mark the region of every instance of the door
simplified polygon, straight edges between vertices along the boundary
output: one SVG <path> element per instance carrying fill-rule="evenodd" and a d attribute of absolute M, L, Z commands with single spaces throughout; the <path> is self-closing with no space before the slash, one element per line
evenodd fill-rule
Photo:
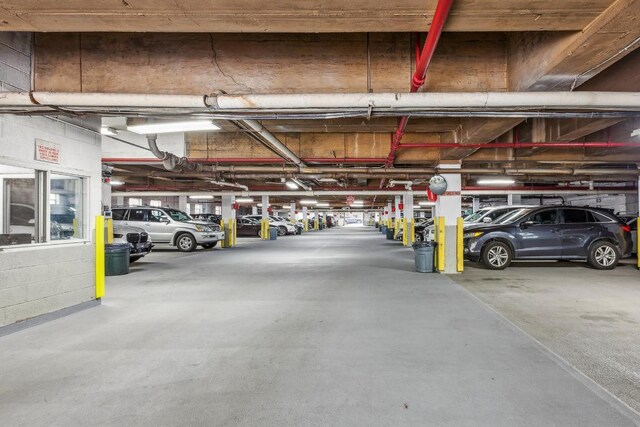
<path fill-rule="evenodd" d="M 156 209 L 149 210 L 148 221 L 144 227 L 148 234 L 152 242 L 165 243 L 170 242 L 173 228 L 167 215 L 160 210 Z"/>
<path fill-rule="evenodd" d="M 586 258 L 588 247 L 595 237 L 599 237 L 599 227 L 593 216 L 589 211 L 582 209 L 561 209 L 562 215 L 561 233 L 562 245 L 562 254 L 563 258 Z"/>
<path fill-rule="evenodd" d="M 128 216 L 125 225 L 133 226 L 143 228 L 147 232 L 147 221 L 148 219 L 147 214 L 148 210 L 139 208 L 130 208 Z"/>
<path fill-rule="evenodd" d="M 518 245 L 516 249 L 516 258 L 522 258 L 545 259 L 556 259 L 561 257 L 561 237 L 558 213 L 558 209 L 548 209 L 533 213 L 522 221 L 516 231 Z"/>

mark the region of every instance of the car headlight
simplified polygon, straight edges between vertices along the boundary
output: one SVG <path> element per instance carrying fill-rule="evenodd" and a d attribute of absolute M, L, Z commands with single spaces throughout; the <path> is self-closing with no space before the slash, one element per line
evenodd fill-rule
<path fill-rule="evenodd" d="M 200 225 L 196 225 L 195 228 L 197 231 L 202 232 L 207 231 L 207 227 L 202 226 Z"/>
<path fill-rule="evenodd" d="M 464 233 L 463 238 L 465 239 L 469 239 L 479 237 L 483 235 L 484 233 L 485 232 L 481 232 L 477 231 L 479 232 L 474 232 Z"/>

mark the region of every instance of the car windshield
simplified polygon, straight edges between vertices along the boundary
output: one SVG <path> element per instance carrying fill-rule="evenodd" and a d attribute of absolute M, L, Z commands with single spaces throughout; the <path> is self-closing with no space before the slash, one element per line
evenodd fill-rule
<path fill-rule="evenodd" d="M 490 210 L 488 209 L 482 209 L 464 218 L 464 222 L 475 222 L 478 220 L 483 216 Z"/>
<path fill-rule="evenodd" d="M 499 217 L 492 222 L 494 224 L 507 224 L 513 222 L 518 219 L 522 217 L 533 210 L 530 208 L 523 208 L 508 212 Z"/>
<path fill-rule="evenodd" d="M 181 211 L 174 209 L 165 209 L 165 211 L 173 220 L 178 221 L 184 222 L 189 221 L 194 219 L 187 214 Z"/>

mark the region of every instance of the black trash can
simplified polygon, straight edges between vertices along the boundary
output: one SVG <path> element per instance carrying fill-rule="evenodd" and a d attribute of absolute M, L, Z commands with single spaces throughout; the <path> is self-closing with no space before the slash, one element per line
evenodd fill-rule
<path fill-rule="evenodd" d="M 119 243 L 115 244 L 105 244 L 105 272 L 106 276 L 124 275 L 129 273 L 130 255 L 130 243 Z"/>
<path fill-rule="evenodd" d="M 274 227 L 270 227 L 269 230 L 269 240 L 277 240 L 278 234 L 278 228 Z"/>
<path fill-rule="evenodd" d="M 395 233 L 395 229 L 393 228 L 387 228 L 386 232 L 386 236 L 387 240 L 394 240 Z"/>
<path fill-rule="evenodd" d="M 412 245 L 414 249 L 415 253 L 415 261 L 416 271 L 423 273 L 434 273 L 435 255 L 435 248 L 438 244 L 428 241 L 430 242 L 417 242 Z"/>

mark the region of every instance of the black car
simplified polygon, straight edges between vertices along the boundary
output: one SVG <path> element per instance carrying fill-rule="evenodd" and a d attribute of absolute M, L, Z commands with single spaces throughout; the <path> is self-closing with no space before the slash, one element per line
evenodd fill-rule
<path fill-rule="evenodd" d="M 237 220 L 236 227 L 236 235 L 239 237 L 261 237 L 261 223 L 253 219 L 247 218 L 241 218 Z M 270 229 L 276 228 L 278 227 L 270 226 Z"/>
<path fill-rule="evenodd" d="M 523 208 L 501 218 L 497 223 L 466 228 L 464 235 L 464 252 L 467 259 L 474 261 L 481 261 L 487 268 L 500 270 L 509 266 L 512 260 L 528 259 L 561 260 L 586 260 L 593 268 L 605 270 L 613 269 L 621 258 L 630 256 L 633 247 L 630 227 L 608 210 L 586 207 L 551 206 L 547 207 Z"/>

